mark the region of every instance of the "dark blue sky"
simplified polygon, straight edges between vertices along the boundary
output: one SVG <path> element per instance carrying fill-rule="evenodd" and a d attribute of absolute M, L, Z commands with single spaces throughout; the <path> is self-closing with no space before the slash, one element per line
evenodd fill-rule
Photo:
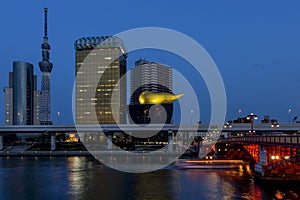
<path fill-rule="evenodd" d="M 242 115 L 246 115 L 252 112 L 262 117 L 266 114 L 283 122 L 288 120 L 288 108 L 292 109 L 291 116 L 300 115 L 300 58 L 299 54 L 300 40 L 300 2 L 292 1 L 252 1 L 247 3 L 243 1 L 224 1 L 220 2 L 202 1 L 160 1 L 156 0 L 148 1 L 133 0 L 127 1 L 74 0 L 70 1 L 48 0 L 29 0 L 23 1 L 17 0 L 1 1 L 0 22 L 1 26 L 0 83 L 1 88 L 8 85 L 8 72 L 12 70 L 12 62 L 16 60 L 28 61 L 35 65 L 35 72 L 41 81 L 38 63 L 41 59 L 40 45 L 42 41 L 43 27 L 43 7 L 49 7 L 49 41 L 52 48 L 50 56 L 54 66 L 51 77 L 52 105 L 52 121 L 57 122 L 56 112 L 61 111 L 61 122 L 66 123 L 72 123 L 71 102 L 72 90 L 75 72 L 75 57 L 73 44 L 76 39 L 86 36 L 111 35 L 130 29 L 151 26 L 169 28 L 183 33 L 193 38 L 203 46 L 215 61 L 223 77 L 227 94 L 227 119 L 232 119 L 238 117 L 238 109 L 242 109 Z M 129 56 L 128 63 L 129 69 L 137 58 L 143 57 L 153 61 L 160 62 L 178 69 L 185 67 L 172 59 L 169 55 L 163 56 L 157 52 L 145 51 L 143 52 L 136 52 Z M 209 121 L 209 100 L 207 90 L 200 84 L 196 87 L 205 100 L 201 115 L 201 121 Z M 3 124 L 3 102 L 4 96 L 1 92 L 0 101 L 0 124 Z M 198 79 L 192 81 L 197 84 Z"/>

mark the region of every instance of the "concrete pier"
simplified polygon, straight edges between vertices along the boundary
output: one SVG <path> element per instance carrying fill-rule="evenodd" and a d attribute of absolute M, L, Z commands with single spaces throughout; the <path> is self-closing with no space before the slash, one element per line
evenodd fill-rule
<path fill-rule="evenodd" d="M 171 152 L 173 151 L 173 132 L 169 131 L 168 134 L 168 151 Z"/>
<path fill-rule="evenodd" d="M 255 165 L 255 169 L 254 171 L 256 176 L 258 176 L 263 177 L 264 175 L 264 171 L 263 166 L 265 166 L 267 162 L 266 157 L 266 151 L 264 146 L 260 146 L 259 149 L 259 160 Z"/>
<path fill-rule="evenodd" d="M 112 134 L 108 134 L 107 137 L 107 149 L 110 150 L 112 149 Z"/>

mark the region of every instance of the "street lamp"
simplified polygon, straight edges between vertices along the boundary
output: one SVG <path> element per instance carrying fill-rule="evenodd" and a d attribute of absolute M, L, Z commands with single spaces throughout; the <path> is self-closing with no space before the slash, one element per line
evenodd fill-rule
<path fill-rule="evenodd" d="M 288 121 L 290 125 L 290 114 L 292 110 L 290 109 L 288 109 Z"/>
<path fill-rule="evenodd" d="M 279 128 L 280 126 L 278 122 L 277 121 L 273 121 L 271 125 L 272 128 L 274 128 L 274 135 L 276 132 L 276 128 Z"/>
<path fill-rule="evenodd" d="M 190 111 L 191 117 L 191 124 L 194 124 L 192 123 L 193 119 L 192 117 L 193 113 L 193 110 Z"/>
<path fill-rule="evenodd" d="M 224 124 L 224 129 L 225 127 L 228 131 L 229 128 L 233 128 L 232 127 L 231 123 L 227 122 L 228 123 Z"/>
<path fill-rule="evenodd" d="M 144 112 L 144 124 L 147 124 L 147 109 L 145 109 Z"/>
<path fill-rule="evenodd" d="M 232 128 L 232 127 L 231 123 L 227 122 L 226 125 L 225 123 L 223 127 L 227 130 L 227 136 L 229 136 L 228 130 L 230 129 L 228 128 Z"/>
<path fill-rule="evenodd" d="M 18 119 L 18 123 L 16 124 L 20 125 L 21 123 L 20 119 L 21 115 L 21 113 L 19 112 L 17 113 Z"/>
<path fill-rule="evenodd" d="M 251 126 L 251 130 L 248 132 L 253 133 L 255 132 L 253 127 L 254 125 L 254 120 L 257 120 L 258 118 L 256 114 L 255 116 L 252 112 L 251 114 L 247 116 L 247 120 L 250 120 Z"/>
<path fill-rule="evenodd" d="M 60 117 L 61 113 L 59 112 L 57 112 L 58 124 L 59 126 L 60 122 Z"/>
<path fill-rule="evenodd" d="M 242 111 L 240 108 L 238 111 L 239 115 L 238 113 L 238 118 L 240 118 L 240 115 Z"/>

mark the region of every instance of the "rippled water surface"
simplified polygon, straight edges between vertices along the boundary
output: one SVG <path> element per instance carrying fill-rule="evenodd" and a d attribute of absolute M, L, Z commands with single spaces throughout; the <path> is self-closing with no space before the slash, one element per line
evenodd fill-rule
<path fill-rule="evenodd" d="M 0 158 L 0 200 L 13 199 L 119 199 L 205 199 L 215 200 L 227 199 L 300 199 L 299 182 L 260 183 L 254 182 L 251 171 L 246 168 L 233 169 L 227 170 L 179 169 L 174 166 L 155 172 L 139 174 L 131 174 L 120 172 L 107 168 L 98 162 L 91 158 L 77 157 L 45 158 L 47 157 L 29 158 L 9 157 L 11 158 Z"/>

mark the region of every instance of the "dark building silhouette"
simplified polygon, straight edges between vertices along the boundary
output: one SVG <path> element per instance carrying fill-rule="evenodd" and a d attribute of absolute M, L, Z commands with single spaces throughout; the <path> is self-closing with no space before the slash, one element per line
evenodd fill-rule
<path fill-rule="evenodd" d="M 270 123 L 270 116 L 266 115 L 265 115 L 263 119 L 262 121 L 261 119 L 261 123 Z"/>
<path fill-rule="evenodd" d="M 241 117 L 243 118 L 240 117 L 238 118 L 232 122 L 235 123 L 251 123 L 251 120 L 249 119 L 246 118 L 248 117 Z"/>
<path fill-rule="evenodd" d="M 9 87 L 4 88 L 5 98 L 5 125 L 26 125 L 39 124 L 39 103 L 38 99 L 39 95 L 39 91 L 37 91 L 37 79 L 33 72 L 33 65 L 29 63 L 17 61 L 18 62 L 13 62 L 13 72 L 9 72 Z"/>

